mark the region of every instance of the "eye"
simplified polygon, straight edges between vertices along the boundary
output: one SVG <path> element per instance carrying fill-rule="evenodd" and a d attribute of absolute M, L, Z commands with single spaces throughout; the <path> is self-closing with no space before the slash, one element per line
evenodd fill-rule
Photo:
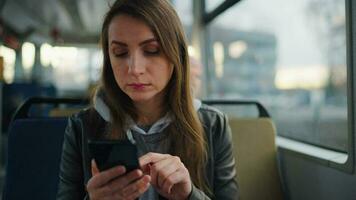
<path fill-rule="evenodd" d="M 124 57 L 129 54 L 127 53 L 129 52 L 126 52 L 122 53 L 118 53 L 120 54 L 114 53 L 115 58 L 116 57 Z"/>
<path fill-rule="evenodd" d="M 112 52 L 115 57 L 123 57 L 128 55 L 128 51 L 126 50 L 113 50 L 113 52 Z"/>
<path fill-rule="evenodd" d="M 156 45 L 147 45 L 147 46 L 143 48 L 144 53 L 147 55 L 158 55 L 160 52 L 160 48 Z"/>
<path fill-rule="evenodd" d="M 150 55 L 158 55 L 160 53 L 159 49 L 150 49 L 148 50 L 144 50 L 145 54 Z"/>

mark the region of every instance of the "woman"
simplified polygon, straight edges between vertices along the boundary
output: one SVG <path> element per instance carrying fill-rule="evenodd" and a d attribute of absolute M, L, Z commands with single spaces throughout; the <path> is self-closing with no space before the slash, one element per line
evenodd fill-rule
<path fill-rule="evenodd" d="M 167 0 L 120 0 L 115 2 L 105 17 L 102 30 L 102 45 L 104 57 L 102 84 L 94 98 L 93 106 L 70 118 L 65 135 L 61 166 L 58 199 L 145 199 L 237 199 L 237 185 L 235 179 L 235 165 L 232 153 L 231 136 L 226 117 L 220 112 L 197 101 L 193 101 L 190 91 L 189 80 L 189 61 L 184 34 L 179 18 Z M 134 140 L 138 148 L 141 168 L 127 173 L 122 165 L 100 172 L 88 152 L 88 139 Z"/>

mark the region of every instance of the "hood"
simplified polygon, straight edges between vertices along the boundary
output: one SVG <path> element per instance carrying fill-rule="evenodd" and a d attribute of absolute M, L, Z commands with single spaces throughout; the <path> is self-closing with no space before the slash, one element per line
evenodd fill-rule
<path fill-rule="evenodd" d="M 169 125 L 172 120 L 172 116 L 168 113 L 163 117 L 161 118 L 152 125 L 150 129 L 146 132 L 136 125 L 136 123 L 129 117 L 128 123 L 127 126 L 129 130 L 132 130 L 138 132 L 142 134 L 153 134 L 159 132 L 160 132 Z M 110 112 L 108 107 L 102 98 L 102 94 L 101 96 L 99 92 L 97 92 L 94 98 L 94 107 L 95 109 L 104 120 L 110 123 L 111 123 L 111 119 Z M 201 101 L 197 99 L 194 99 L 194 106 L 195 110 L 198 110 L 201 106 Z"/>

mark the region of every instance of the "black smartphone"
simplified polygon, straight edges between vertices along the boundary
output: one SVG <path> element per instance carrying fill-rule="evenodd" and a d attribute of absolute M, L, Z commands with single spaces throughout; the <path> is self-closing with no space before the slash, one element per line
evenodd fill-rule
<path fill-rule="evenodd" d="M 121 165 L 125 166 L 127 172 L 140 168 L 138 158 L 137 149 L 136 145 L 132 144 L 130 141 L 126 140 L 88 140 L 89 150 L 92 158 L 94 158 L 99 170 L 103 171 L 116 166 Z"/>

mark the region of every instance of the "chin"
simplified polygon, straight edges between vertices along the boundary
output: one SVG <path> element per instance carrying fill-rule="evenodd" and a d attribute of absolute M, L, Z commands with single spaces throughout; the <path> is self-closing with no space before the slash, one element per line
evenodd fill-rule
<path fill-rule="evenodd" d="M 134 95 L 129 95 L 129 96 L 133 102 L 141 103 L 144 102 L 148 101 L 154 98 L 152 97 L 154 96 L 149 95 L 145 95 L 139 94 L 141 95 L 132 94 Z"/>

